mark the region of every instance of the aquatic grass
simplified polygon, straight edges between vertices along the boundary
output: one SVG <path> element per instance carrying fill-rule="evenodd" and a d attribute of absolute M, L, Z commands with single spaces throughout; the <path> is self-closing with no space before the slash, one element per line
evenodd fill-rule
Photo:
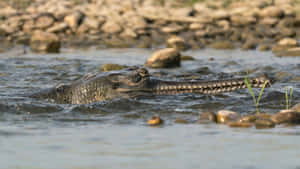
<path fill-rule="evenodd" d="M 262 87 L 258 97 L 256 100 L 256 97 L 252 89 L 251 84 L 249 81 L 249 77 L 247 75 L 245 78 L 245 82 L 248 89 L 253 98 L 253 99 L 256 109 L 257 114 L 260 114 L 259 107 L 258 109 L 259 102 L 263 93 L 264 89 L 266 86 L 268 82 L 266 80 Z"/>
<path fill-rule="evenodd" d="M 286 105 L 286 109 L 289 109 L 291 107 L 292 101 L 293 88 L 291 88 L 285 87 L 285 93 Z"/>

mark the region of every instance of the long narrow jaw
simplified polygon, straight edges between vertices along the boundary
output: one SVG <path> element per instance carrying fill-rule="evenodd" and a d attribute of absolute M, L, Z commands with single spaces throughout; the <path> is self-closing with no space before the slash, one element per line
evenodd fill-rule
<path fill-rule="evenodd" d="M 203 82 L 199 81 L 183 82 L 175 82 L 161 81 L 156 85 L 154 89 L 153 89 L 156 94 L 167 95 L 175 94 L 192 93 L 214 94 L 228 92 L 234 91 L 240 89 L 247 88 L 247 86 L 244 78 L 235 78 L 237 79 L 223 80 L 207 81 Z M 268 77 L 264 76 L 260 76 L 262 77 L 252 78 L 248 78 L 250 85 L 251 83 L 251 87 L 258 88 L 262 88 L 265 84 L 265 87 L 269 87 L 271 85 L 271 81 Z"/>

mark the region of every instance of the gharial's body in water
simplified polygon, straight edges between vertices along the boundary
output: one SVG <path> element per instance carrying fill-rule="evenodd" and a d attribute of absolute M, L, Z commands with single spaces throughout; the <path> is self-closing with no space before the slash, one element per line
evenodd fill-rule
<path fill-rule="evenodd" d="M 186 93 L 215 94 L 217 93 L 228 92 L 247 87 L 244 78 L 240 78 L 224 80 L 206 81 L 165 81 L 156 79 L 150 76 L 147 69 L 135 67 L 118 71 L 106 72 L 97 74 L 97 75 L 85 77 L 69 85 L 61 85 L 32 95 L 32 97 L 51 100 L 57 103 L 70 104 L 84 104 L 124 97 L 129 98 L 147 95 L 166 95 Z M 249 78 L 249 81 L 252 87 L 262 87 L 266 82 L 266 86 L 270 86 L 271 80 L 265 76 L 254 78 Z"/>

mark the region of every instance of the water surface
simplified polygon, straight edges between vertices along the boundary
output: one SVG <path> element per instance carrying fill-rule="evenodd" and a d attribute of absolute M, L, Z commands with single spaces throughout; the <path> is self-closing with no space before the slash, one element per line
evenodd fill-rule
<path fill-rule="evenodd" d="M 54 86 L 60 83 L 69 83 L 91 72 L 95 73 L 100 72 L 101 65 L 108 63 L 114 63 L 132 66 L 143 64 L 153 51 L 146 49 L 116 49 L 79 51 L 65 50 L 59 54 L 23 54 L 16 49 L 0 54 L 0 160 L 1 168 L 44 168 L 48 169 L 67 168 L 126 168 L 130 169 L 149 168 L 208 168 L 245 168 L 249 169 L 256 168 L 288 168 L 295 169 L 300 167 L 300 154 L 298 150 L 300 146 L 300 126 L 277 126 L 273 129 L 258 130 L 254 128 L 246 129 L 233 129 L 223 125 L 202 125 L 194 123 L 199 119 L 199 114 L 205 111 L 216 111 L 222 109 L 227 109 L 243 113 L 255 112 L 255 108 L 251 96 L 247 90 L 240 91 L 212 96 L 189 94 L 172 96 L 159 96 L 151 98 L 127 99 L 121 99 L 84 105 L 61 105 L 24 97 L 24 95 Z M 260 110 L 264 112 L 273 113 L 285 108 L 284 87 L 288 86 L 294 89 L 293 99 L 294 103 L 300 103 L 300 59 L 296 57 L 274 57 L 271 52 L 245 51 L 234 50 L 226 51 L 218 51 L 210 49 L 185 52 L 197 60 L 183 62 L 181 67 L 176 69 L 168 69 L 150 70 L 150 72 L 163 79 L 177 80 L 184 79 L 216 79 L 236 77 L 244 77 L 247 70 L 251 76 L 257 76 L 263 73 L 277 77 L 277 81 L 271 88 L 267 88 L 262 96 Z M 159 114 L 165 121 L 165 125 L 158 127 L 147 127 L 146 122 L 153 114 Z M 190 123 L 185 125 L 175 124 L 174 120 L 179 117 L 185 119 Z"/>

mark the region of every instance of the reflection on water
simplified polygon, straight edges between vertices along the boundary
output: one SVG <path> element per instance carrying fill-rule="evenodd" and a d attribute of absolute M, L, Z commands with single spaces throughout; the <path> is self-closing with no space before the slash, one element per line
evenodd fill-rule
<path fill-rule="evenodd" d="M 199 95 L 156 96 L 152 98 L 126 99 L 121 99 L 84 105 L 60 105 L 26 97 L 27 94 L 51 87 L 59 83 L 69 83 L 90 72 L 99 72 L 101 64 L 110 63 L 133 65 L 142 65 L 152 51 L 136 49 L 116 49 L 112 50 L 91 51 L 41 55 L 36 54 L 16 55 L 12 52 L 0 54 L 0 160 L 1 168 L 89 168 L 200 168 L 270 168 L 296 168 L 300 166 L 299 140 L 300 126 L 278 126 L 273 129 L 266 130 L 246 129 L 233 129 L 223 125 L 203 125 L 195 124 L 201 112 L 225 109 L 246 113 L 256 111 L 251 98 L 247 90 L 213 96 Z M 232 77 L 243 77 L 248 69 L 252 76 L 264 73 L 280 78 L 271 88 L 266 88 L 261 100 L 261 111 L 273 113 L 285 107 L 284 86 L 290 86 L 294 88 L 293 99 L 295 103 L 300 101 L 300 95 L 299 76 L 300 72 L 298 58 L 283 58 L 273 57 L 271 53 L 251 51 L 244 52 L 237 50 L 227 51 L 206 50 L 190 51 L 185 54 L 193 56 L 198 60 L 183 62 L 182 67 L 176 69 L 150 70 L 151 73 L 165 79 L 216 79 Z M 146 126 L 146 120 L 155 114 L 159 114 L 165 121 L 165 125 L 158 127 L 150 127 Z M 175 124 L 174 120 L 179 117 L 186 119 L 190 124 Z M 287 72 L 284 77 L 278 76 L 278 72 Z"/>

